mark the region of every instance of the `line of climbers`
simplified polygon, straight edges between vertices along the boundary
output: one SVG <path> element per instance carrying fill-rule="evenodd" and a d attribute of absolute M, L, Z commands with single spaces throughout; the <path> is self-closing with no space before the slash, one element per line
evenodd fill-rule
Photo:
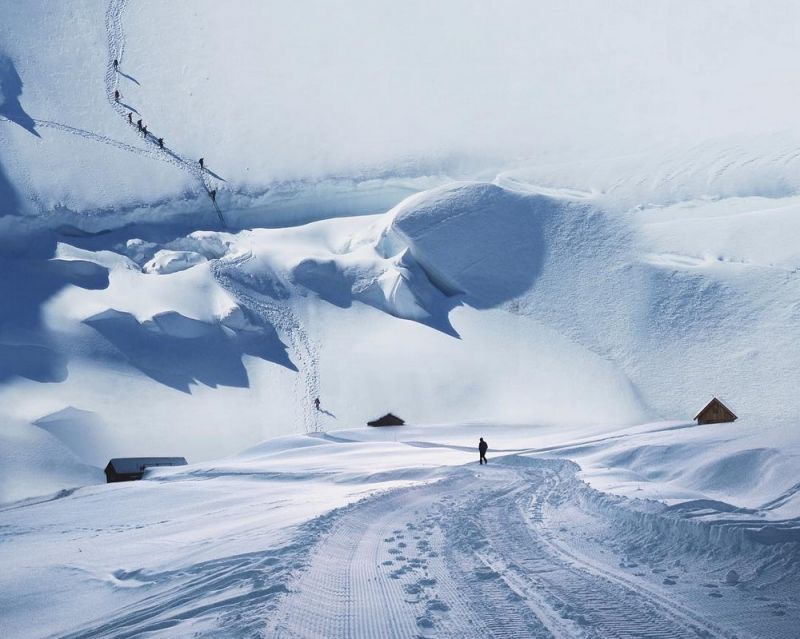
<path fill-rule="evenodd" d="M 143 134 L 144 139 L 148 139 L 148 134 L 147 125 L 143 125 L 143 121 L 140 117 L 136 123 L 138 131 Z M 207 190 L 207 191 L 213 203 L 216 205 L 216 200 L 217 188 Z M 162 136 L 157 138 L 151 135 L 158 145 L 159 149 L 164 149 L 164 140 Z M 198 162 L 201 172 L 206 171 L 204 158 L 200 158 Z M 121 95 L 119 90 L 115 89 L 114 94 L 115 102 L 119 104 Z M 118 59 L 113 59 L 113 67 L 115 72 L 119 72 L 119 63 Z M 129 111 L 127 118 L 129 124 L 133 126 L 133 112 Z"/>

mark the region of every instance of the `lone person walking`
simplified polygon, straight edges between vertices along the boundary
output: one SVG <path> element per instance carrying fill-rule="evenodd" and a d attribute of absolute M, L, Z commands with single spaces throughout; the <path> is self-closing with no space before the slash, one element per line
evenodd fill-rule
<path fill-rule="evenodd" d="M 319 411 L 320 409 L 320 400 L 318 396 L 316 399 L 315 397 L 314 403 L 316 410 Z"/>
<path fill-rule="evenodd" d="M 115 102 L 119 103 L 120 94 L 119 90 L 115 90 L 114 94 L 115 100 Z"/>
<path fill-rule="evenodd" d="M 113 66 L 115 73 L 118 69 L 118 65 L 119 63 L 117 59 L 114 59 L 113 62 Z"/>
<path fill-rule="evenodd" d="M 488 461 L 485 456 L 488 449 L 488 445 L 481 436 L 478 447 L 480 456 L 479 462 L 481 465 L 485 463 L 488 464 Z"/>

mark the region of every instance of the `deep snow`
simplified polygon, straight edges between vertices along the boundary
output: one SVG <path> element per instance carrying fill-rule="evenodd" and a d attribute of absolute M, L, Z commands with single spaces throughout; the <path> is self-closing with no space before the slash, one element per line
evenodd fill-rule
<path fill-rule="evenodd" d="M 800 414 L 795 382 L 800 358 L 799 162 L 795 36 L 800 18 L 794 5 L 755 12 L 744 2 L 673 3 L 668 10 L 636 3 L 480 6 L 453 2 L 337 5 L 96 0 L 59 4 L 0 0 L 0 562 L 0 636 L 504 636 L 791 636 L 797 623 Z M 102 468 L 111 456 L 185 455 L 193 465 L 126 486 L 103 486 Z M 689 418 L 715 394 L 741 417 L 733 424 L 694 427 Z M 404 429 L 356 429 L 389 409 L 409 421 Z M 468 466 L 480 434 L 492 444 L 490 468 Z M 127 112 L 149 125 L 149 138 L 127 123 Z M 210 188 L 228 225 L 222 229 Z"/>
<path fill-rule="evenodd" d="M 623 500 L 592 490 L 574 477 L 577 467 L 559 457 L 675 434 L 671 424 L 585 435 L 573 428 L 573 450 L 541 451 L 566 436 L 562 428 L 462 424 L 438 427 L 371 428 L 278 438 L 231 458 L 179 468 L 154 470 L 143 482 L 85 488 L 50 502 L 17 505 L 1 511 L 3 574 L 0 593 L 6 637 L 253 637 L 559 636 L 790 637 L 798 620 L 797 540 L 778 524 L 764 527 L 771 508 L 719 512 L 719 503 L 693 504 L 690 510 L 670 508 L 653 501 Z M 477 467 L 475 443 L 480 432 L 490 441 L 489 465 Z M 718 429 L 705 429 L 710 444 L 720 442 Z"/>

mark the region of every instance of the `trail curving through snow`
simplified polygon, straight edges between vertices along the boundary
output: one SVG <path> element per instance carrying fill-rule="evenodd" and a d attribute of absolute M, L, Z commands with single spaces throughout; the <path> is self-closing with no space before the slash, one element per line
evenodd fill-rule
<path fill-rule="evenodd" d="M 312 551 L 306 569 L 288 582 L 288 592 L 270 615 L 264 636 L 287 639 L 337 638 L 452 637 L 542 638 L 693 639 L 699 637 L 741 639 L 757 636 L 728 623 L 739 603 L 731 600 L 720 614 L 720 600 L 708 598 L 699 583 L 695 598 L 678 598 L 646 581 L 609 567 L 608 558 L 583 556 L 574 546 L 581 546 L 556 526 L 553 515 L 562 503 L 578 504 L 585 485 L 575 479 L 575 464 L 558 460 L 525 460 L 512 455 L 481 467 L 458 467 L 448 472 L 443 480 L 384 493 L 342 513 Z M 767 629 L 775 618 L 765 612 L 761 622 Z M 580 532 L 591 536 L 592 528 Z"/>

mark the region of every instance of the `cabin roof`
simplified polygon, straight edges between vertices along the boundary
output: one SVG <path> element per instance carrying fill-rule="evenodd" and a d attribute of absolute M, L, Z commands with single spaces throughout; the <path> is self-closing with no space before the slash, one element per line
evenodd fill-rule
<path fill-rule="evenodd" d="M 106 471 L 112 469 L 119 474 L 130 474 L 143 472 L 146 467 L 171 466 L 187 465 L 187 460 L 183 457 L 136 457 L 132 458 L 117 458 L 111 459 L 106 467 Z"/>
<path fill-rule="evenodd" d="M 739 419 L 731 409 L 719 399 L 716 397 L 714 397 L 704 405 L 697 413 L 692 419 L 696 420 L 710 407 L 715 403 L 719 404 L 726 410 L 736 419 Z"/>
<path fill-rule="evenodd" d="M 406 421 L 390 412 L 375 420 L 366 423 L 371 426 L 396 425 L 404 425 Z"/>

